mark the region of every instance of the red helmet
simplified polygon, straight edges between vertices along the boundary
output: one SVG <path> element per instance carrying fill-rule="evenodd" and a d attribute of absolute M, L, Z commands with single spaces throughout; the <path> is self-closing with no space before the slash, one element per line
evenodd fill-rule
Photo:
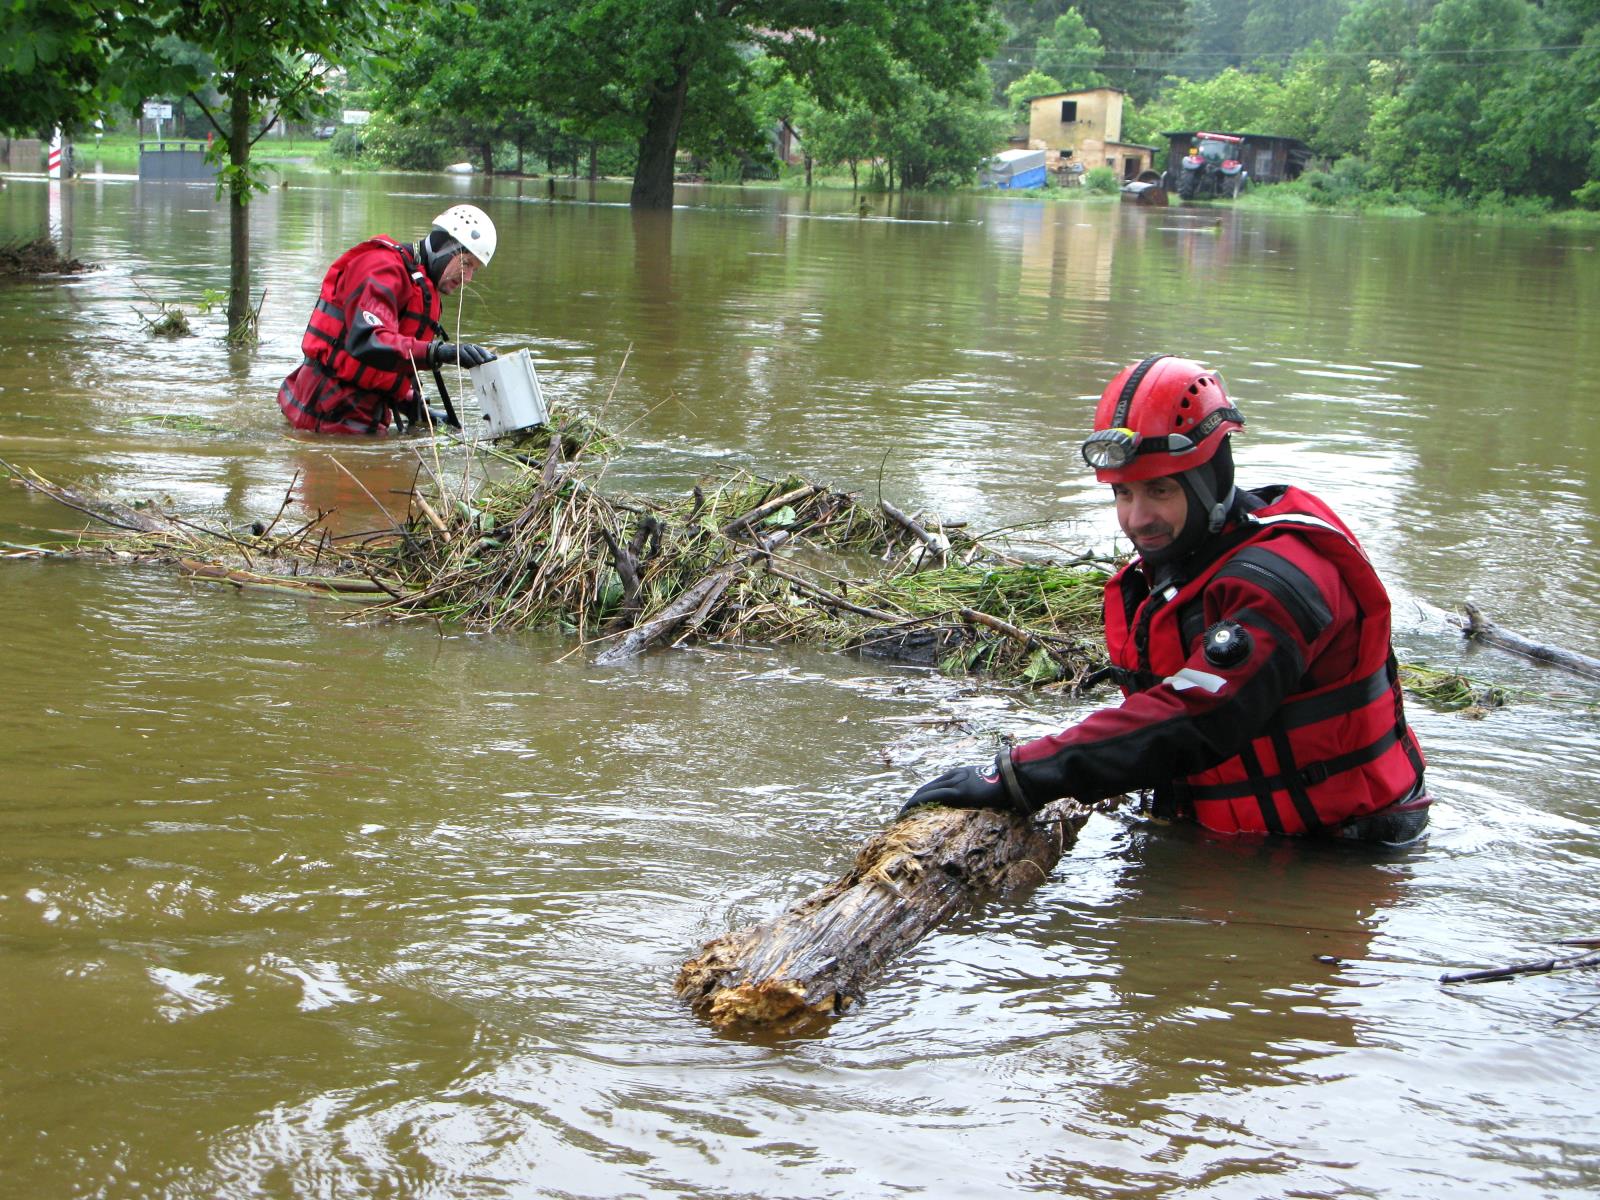
<path fill-rule="evenodd" d="M 1230 402 L 1220 376 L 1192 361 L 1158 353 L 1124 369 L 1106 387 L 1096 409 L 1093 434 L 1082 445 L 1082 455 L 1102 483 L 1134 482 L 1185 472 L 1214 458 L 1228 433 L 1244 428 L 1244 417 Z"/>

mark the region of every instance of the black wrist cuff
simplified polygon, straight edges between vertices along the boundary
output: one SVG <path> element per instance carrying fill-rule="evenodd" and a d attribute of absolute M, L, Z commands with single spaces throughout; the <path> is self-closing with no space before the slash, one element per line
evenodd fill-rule
<path fill-rule="evenodd" d="M 1007 746 L 1000 749 L 996 756 L 997 769 L 1007 798 L 1015 811 L 1024 816 L 1032 815 L 1035 809 L 1028 801 L 1020 786 L 1011 757 L 1011 749 Z"/>

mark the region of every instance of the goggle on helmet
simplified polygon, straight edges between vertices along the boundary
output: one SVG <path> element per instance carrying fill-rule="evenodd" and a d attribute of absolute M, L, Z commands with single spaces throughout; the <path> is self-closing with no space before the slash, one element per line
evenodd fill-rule
<path fill-rule="evenodd" d="M 1244 416 L 1231 403 L 1220 375 L 1188 360 L 1158 353 L 1124 369 L 1108 385 L 1097 404 L 1094 433 L 1081 445 L 1082 456 L 1101 482 L 1130 482 L 1183 473 L 1212 459 L 1226 434 L 1244 427 Z"/>

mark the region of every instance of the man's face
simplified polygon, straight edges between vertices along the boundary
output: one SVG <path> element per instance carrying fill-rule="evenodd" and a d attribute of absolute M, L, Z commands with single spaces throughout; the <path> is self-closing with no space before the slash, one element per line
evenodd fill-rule
<path fill-rule="evenodd" d="M 1187 514 L 1188 496 L 1175 476 L 1163 476 L 1151 480 L 1112 484 L 1117 517 L 1121 529 L 1141 554 L 1170 546 L 1183 530 Z"/>
<path fill-rule="evenodd" d="M 452 294 L 471 281 L 477 270 L 481 269 L 482 264 L 471 252 L 463 251 L 454 256 L 447 265 L 441 275 L 438 286 L 439 291 L 446 295 Z"/>

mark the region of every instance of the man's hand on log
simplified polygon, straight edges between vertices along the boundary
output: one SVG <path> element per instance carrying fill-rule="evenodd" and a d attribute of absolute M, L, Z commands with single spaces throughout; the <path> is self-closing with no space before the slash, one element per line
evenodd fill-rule
<path fill-rule="evenodd" d="M 993 764 L 985 767 L 966 766 L 952 769 L 920 787 L 900 809 L 898 816 L 905 817 L 919 807 L 926 805 L 973 809 L 991 809 L 1029 815 L 1035 810 L 1022 794 L 1010 769 L 1009 748 L 1002 748 Z"/>

